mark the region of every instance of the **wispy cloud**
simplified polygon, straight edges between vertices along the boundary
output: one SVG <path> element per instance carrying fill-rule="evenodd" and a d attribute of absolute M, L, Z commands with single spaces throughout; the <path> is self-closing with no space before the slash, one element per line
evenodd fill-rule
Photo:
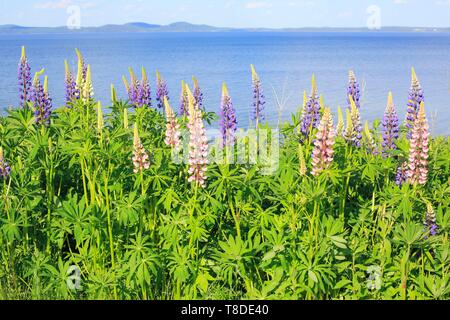
<path fill-rule="evenodd" d="M 267 9 L 272 7 L 272 4 L 268 2 L 264 1 L 250 1 L 252 2 L 248 2 L 245 7 L 248 9 Z"/>
<path fill-rule="evenodd" d="M 407 4 L 408 2 L 408 0 L 394 0 L 394 4 L 400 5 Z"/>
<path fill-rule="evenodd" d="M 96 7 L 96 3 L 91 1 L 85 1 L 63 0 L 58 0 L 56 1 L 49 1 L 35 4 L 35 8 L 40 9 L 66 9 L 71 6 L 73 5 L 77 5 L 84 9 Z"/>
<path fill-rule="evenodd" d="M 436 2 L 437 5 L 446 6 L 450 6 L 450 0 L 440 0 Z"/>

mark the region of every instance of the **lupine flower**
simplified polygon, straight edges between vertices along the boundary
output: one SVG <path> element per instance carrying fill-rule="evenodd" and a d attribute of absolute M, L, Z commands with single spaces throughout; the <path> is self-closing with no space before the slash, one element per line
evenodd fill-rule
<path fill-rule="evenodd" d="M 166 117 L 166 130 L 165 145 L 172 147 L 174 151 L 179 151 L 181 146 L 181 139 L 180 124 L 178 124 L 177 119 L 173 110 L 170 105 L 167 97 L 164 97 L 164 102 Z"/>
<path fill-rule="evenodd" d="M 189 99 L 189 119 L 188 128 L 190 133 L 189 156 L 189 168 L 188 172 L 190 176 L 188 182 L 194 182 L 197 186 L 205 187 L 207 178 L 206 174 L 208 162 L 208 142 L 202 116 L 202 111 L 194 105 L 195 100 L 189 88 L 186 85 L 186 89 Z"/>
<path fill-rule="evenodd" d="M 398 167 L 396 176 L 395 181 L 396 184 L 400 187 L 405 183 L 406 183 L 408 179 L 407 175 L 408 171 L 408 167 L 407 163 L 404 163 Z"/>
<path fill-rule="evenodd" d="M 408 105 L 406 119 L 406 127 L 409 129 L 407 134 L 407 138 L 411 140 L 412 132 L 414 125 L 416 119 L 417 119 L 421 103 L 424 102 L 424 93 L 416 74 L 414 68 L 412 68 L 412 76 L 411 87 L 409 93 Z"/>
<path fill-rule="evenodd" d="M 232 101 L 227 88 L 226 83 L 223 84 L 222 95 L 221 107 L 220 118 L 220 129 L 222 136 L 222 147 L 234 145 L 236 139 L 235 135 L 237 130 L 237 125 L 236 112 L 233 105 Z"/>
<path fill-rule="evenodd" d="M 320 101 L 318 94 L 317 86 L 316 84 L 315 77 L 313 74 L 312 81 L 312 87 L 311 94 L 307 102 L 304 115 L 302 119 L 301 127 L 301 131 L 304 136 L 308 137 L 313 129 L 317 128 L 320 122 L 320 112 L 321 108 Z"/>
<path fill-rule="evenodd" d="M 252 119 L 256 121 L 256 127 L 258 127 L 260 122 L 264 120 L 265 118 L 263 114 L 264 107 L 266 102 L 265 103 L 265 98 L 262 87 L 260 79 L 253 64 L 251 66 L 252 73 L 253 91 L 253 117 Z"/>
<path fill-rule="evenodd" d="M 418 117 L 415 121 L 411 136 L 410 143 L 409 164 L 408 179 L 411 184 L 418 184 L 425 185 L 427 181 L 428 169 L 427 169 L 429 154 L 429 127 L 425 112 L 425 106 L 423 101 L 420 106 Z"/>
<path fill-rule="evenodd" d="M 315 177 L 318 175 L 330 166 L 334 158 L 334 152 L 333 147 L 335 143 L 335 132 L 333 123 L 333 119 L 329 108 L 325 108 L 323 116 L 318 127 L 318 131 L 314 143 L 314 147 L 312 155 L 312 167 L 313 165 L 312 173 Z"/>
<path fill-rule="evenodd" d="M 141 108 L 145 106 L 151 107 L 151 89 L 146 72 L 144 68 L 142 68 L 142 80 L 138 81 L 132 69 L 133 68 L 129 68 L 130 78 L 131 82 L 130 85 L 124 76 L 123 79 L 129 98 L 129 101 L 137 108 Z"/>
<path fill-rule="evenodd" d="M 399 137 L 399 119 L 396 111 L 394 106 L 392 92 L 389 93 L 387 106 L 382 123 L 383 129 L 383 140 L 382 144 L 383 150 L 383 155 L 388 156 L 390 152 L 397 149 L 395 142 Z"/>
<path fill-rule="evenodd" d="M 157 89 L 156 93 L 157 107 L 161 109 L 164 105 L 164 98 L 167 98 L 169 101 L 169 94 L 166 81 L 162 79 L 160 74 L 157 70 L 156 74 L 157 78 Z"/>
<path fill-rule="evenodd" d="M 77 87 L 77 85 L 76 80 L 74 76 L 70 71 L 70 69 L 67 60 L 65 60 L 65 85 L 66 95 L 65 94 L 66 101 L 66 106 L 69 107 L 72 102 L 80 98 L 80 91 Z"/>
<path fill-rule="evenodd" d="M 360 87 L 355 75 L 353 71 L 349 71 L 349 81 L 347 93 L 347 97 L 351 96 L 357 108 L 360 109 L 360 96 L 361 98 L 360 91 Z M 351 102 L 349 98 L 348 100 L 348 106 L 350 110 L 351 108 Z"/>
<path fill-rule="evenodd" d="M 10 167 L 6 161 L 5 160 L 3 152 L 3 150 L 0 146 L 0 177 L 4 179 L 5 180 L 9 177 L 10 173 Z"/>
<path fill-rule="evenodd" d="M 196 105 L 198 109 L 204 110 L 203 105 L 203 94 L 199 85 L 198 80 L 194 77 L 193 76 L 194 90 L 193 94 L 195 101 L 195 107 Z"/>
<path fill-rule="evenodd" d="M 26 107 L 26 103 L 30 101 L 31 89 L 32 86 L 31 71 L 26 54 L 25 47 L 22 47 L 22 52 L 20 61 L 18 67 L 18 77 L 19 93 L 20 107 Z"/>
<path fill-rule="evenodd" d="M 301 144 L 299 144 L 298 149 L 299 167 L 299 172 L 301 176 L 305 176 L 307 172 L 306 162 L 303 147 Z"/>
<path fill-rule="evenodd" d="M 379 154 L 378 148 L 374 138 L 370 130 L 368 121 L 365 122 L 364 136 L 366 144 L 367 150 L 370 154 L 377 155 Z"/>
<path fill-rule="evenodd" d="M 134 173 L 141 173 L 145 170 L 149 169 L 150 167 L 149 155 L 148 154 L 143 146 L 139 137 L 138 128 L 137 124 L 135 124 L 134 129 L 134 150 L 132 159 L 134 167 Z"/>
<path fill-rule="evenodd" d="M 179 115 L 182 116 L 187 115 L 189 107 L 189 101 L 186 89 L 186 84 L 183 79 L 182 84 L 182 88 L 180 98 L 180 106 Z"/>
<path fill-rule="evenodd" d="M 87 78 L 87 75 L 88 67 L 81 53 L 77 48 L 76 52 L 78 60 L 78 66 L 76 82 L 77 89 L 79 92 L 81 98 L 82 91 L 84 90 Z"/>
<path fill-rule="evenodd" d="M 43 86 L 39 79 L 39 78 L 44 72 L 44 68 L 42 70 L 36 73 L 33 82 L 33 86 L 31 91 L 31 95 L 30 99 L 33 106 L 35 119 L 36 124 L 41 125 L 47 125 L 50 123 L 50 119 L 52 104 L 52 100 L 49 95 L 48 90 L 48 78 L 46 75 Z"/>
<path fill-rule="evenodd" d="M 342 110 L 340 106 L 338 106 L 338 121 L 336 129 L 336 136 L 341 136 L 343 134 L 344 130 L 344 119 Z"/>
<path fill-rule="evenodd" d="M 361 146 L 362 132 L 362 127 L 359 109 L 357 107 L 351 96 L 349 96 L 351 106 L 351 110 L 347 109 L 347 127 L 344 134 L 344 137 L 352 146 L 359 147 Z"/>
<path fill-rule="evenodd" d="M 87 66 L 86 77 L 84 83 L 84 85 L 81 91 L 81 97 L 84 102 L 89 102 L 93 97 L 94 93 L 92 84 L 91 69 L 90 65 Z"/>
<path fill-rule="evenodd" d="M 431 236 L 436 236 L 438 233 L 438 228 L 436 216 L 435 212 L 431 203 L 428 203 L 427 206 L 427 212 L 426 219 L 424 224 L 428 231 Z"/>

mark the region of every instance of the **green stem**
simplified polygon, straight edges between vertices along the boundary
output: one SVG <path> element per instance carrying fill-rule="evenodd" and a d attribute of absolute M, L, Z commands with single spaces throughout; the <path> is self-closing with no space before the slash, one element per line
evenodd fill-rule
<path fill-rule="evenodd" d="M 110 205 L 109 196 L 108 179 L 106 173 L 104 178 L 105 188 L 105 196 L 106 202 L 108 229 L 110 248 L 111 261 L 113 272 L 115 272 L 115 266 L 114 247 L 113 240 L 112 227 L 111 218 Z M 114 295 L 116 301 L 118 299 L 117 292 L 117 286 L 115 282 L 114 287 Z"/>

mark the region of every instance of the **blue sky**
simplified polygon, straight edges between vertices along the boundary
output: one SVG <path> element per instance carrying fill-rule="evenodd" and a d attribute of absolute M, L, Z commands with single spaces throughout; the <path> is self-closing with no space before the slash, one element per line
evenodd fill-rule
<path fill-rule="evenodd" d="M 112 23 L 119 24 L 134 21 L 162 24 L 166 24 L 177 21 L 183 21 L 227 27 L 304 27 L 308 26 L 319 27 L 329 26 L 338 27 L 359 27 L 366 26 L 370 15 L 366 10 L 372 5 L 378 6 L 380 10 L 381 26 L 413 26 L 436 27 L 450 27 L 450 0 L 290 0 L 105 0 L 32 0 L 20 1 L 0 0 L 0 24 L 16 24 L 30 26 L 58 26 L 65 25 L 68 18 L 67 9 L 72 6 L 78 6 L 81 10 L 81 26 L 94 26 Z"/>

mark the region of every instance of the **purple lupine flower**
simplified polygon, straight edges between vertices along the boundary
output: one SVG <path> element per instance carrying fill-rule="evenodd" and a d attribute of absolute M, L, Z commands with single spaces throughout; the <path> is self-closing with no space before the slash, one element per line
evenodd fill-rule
<path fill-rule="evenodd" d="M 387 106 L 382 123 L 383 129 L 383 140 L 382 144 L 383 150 L 383 154 L 385 157 L 389 156 L 390 152 L 397 149 L 395 142 L 399 137 L 399 120 L 393 101 L 392 91 L 389 94 Z"/>
<path fill-rule="evenodd" d="M 312 89 L 311 94 L 306 104 L 303 115 L 301 125 L 301 132 L 304 136 L 308 137 L 313 129 L 317 128 L 320 123 L 320 109 L 321 111 L 320 99 L 318 95 L 317 85 L 316 84 L 315 77 L 313 74 L 312 81 Z"/>
<path fill-rule="evenodd" d="M 43 68 L 41 71 L 36 73 L 33 83 L 33 86 L 31 92 L 31 99 L 30 99 L 34 109 L 35 122 L 39 125 L 48 125 L 50 122 L 50 118 L 52 106 L 52 100 L 49 95 L 48 90 L 48 78 L 46 75 L 43 86 L 38 77 L 43 74 L 44 70 Z"/>
<path fill-rule="evenodd" d="M 30 101 L 31 89 L 32 86 L 31 71 L 26 54 L 25 47 L 22 47 L 22 53 L 20 61 L 18 67 L 18 77 L 19 93 L 20 107 L 26 107 L 26 103 Z"/>
<path fill-rule="evenodd" d="M 162 79 L 160 74 L 157 70 L 156 74 L 157 76 L 157 89 L 156 93 L 157 107 L 160 109 L 162 109 L 164 105 L 164 98 L 168 98 L 166 99 L 169 100 L 169 94 L 166 81 Z"/>
<path fill-rule="evenodd" d="M 254 67 L 254 65 L 251 65 L 252 74 L 253 90 L 253 117 L 252 119 L 256 121 L 256 127 L 258 127 L 259 123 L 265 119 L 264 115 L 262 113 L 264 109 L 265 103 L 265 98 L 262 87 L 260 79 Z"/>
<path fill-rule="evenodd" d="M 417 119 L 421 103 L 424 102 L 424 92 L 422 88 L 415 72 L 414 68 L 412 68 L 412 78 L 411 87 L 409 91 L 408 105 L 406 119 L 406 127 L 409 129 L 407 133 L 407 138 L 411 140 L 412 132 L 416 119 Z"/>
<path fill-rule="evenodd" d="M 0 177 L 4 179 L 5 180 L 9 177 L 10 173 L 10 167 L 4 157 L 3 150 L 0 146 Z"/>
<path fill-rule="evenodd" d="M 194 76 L 193 78 L 194 88 L 193 97 L 194 95 L 195 104 L 199 109 L 204 110 L 203 107 L 203 94 L 200 88 L 198 81 Z"/>
<path fill-rule="evenodd" d="M 407 182 L 408 178 L 407 174 L 408 170 L 408 166 L 407 163 L 404 163 L 398 167 L 395 180 L 395 183 L 400 187 L 405 183 Z"/>
<path fill-rule="evenodd" d="M 361 98 L 360 91 L 360 87 L 355 75 L 353 71 L 349 71 L 349 81 L 347 93 L 347 97 L 351 96 L 353 99 L 357 108 L 360 109 L 360 96 Z M 349 98 L 348 100 L 348 105 L 350 109 L 351 107 L 351 103 Z"/>
<path fill-rule="evenodd" d="M 222 146 L 224 147 L 229 146 L 233 146 L 236 138 L 235 134 L 237 130 L 237 125 L 236 112 L 233 105 L 232 101 L 227 88 L 225 82 L 223 85 L 221 107 L 220 118 L 220 129 L 222 136 Z"/>
<path fill-rule="evenodd" d="M 427 230 L 431 236 L 435 236 L 438 234 L 438 230 L 439 228 L 437 224 L 437 221 L 435 212 L 432 205 L 429 202 L 427 205 L 427 212 L 426 219 L 424 223 L 424 224 L 427 229 Z"/>
<path fill-rule="evenodd" d="M 136 76 L 131 68 L 129 68 L 130 78 L 130 85 L 124 76 L 123 80 L 128 94 L 129 100 L 135 108 L 141 108 L 145 106 L 151 107 L 151 88 L 144 68 L 142 68 L 142 81 L 137 80 Z"/>
<path fill-rule="evenodd" d="M 67 60 L 65 60 L 65 87 L 66 93 L 65 97 L 66 101 L 66 106 L 70 108 L 71 107 L 71 103 L 80 98 L 80 91 L 77 87 L 76 80 L 74 76 L 70 71 L 69 66 Z"/>
<path fill-rule="evenodd" d="M 189 102 L 187 93 L 186 88 L 186 84 L 184 80 L 182 82 L 182 88 L 180 98 L 180 102 L 179 115 L 182 116 L 187 115 L 189 107 Z"/>

